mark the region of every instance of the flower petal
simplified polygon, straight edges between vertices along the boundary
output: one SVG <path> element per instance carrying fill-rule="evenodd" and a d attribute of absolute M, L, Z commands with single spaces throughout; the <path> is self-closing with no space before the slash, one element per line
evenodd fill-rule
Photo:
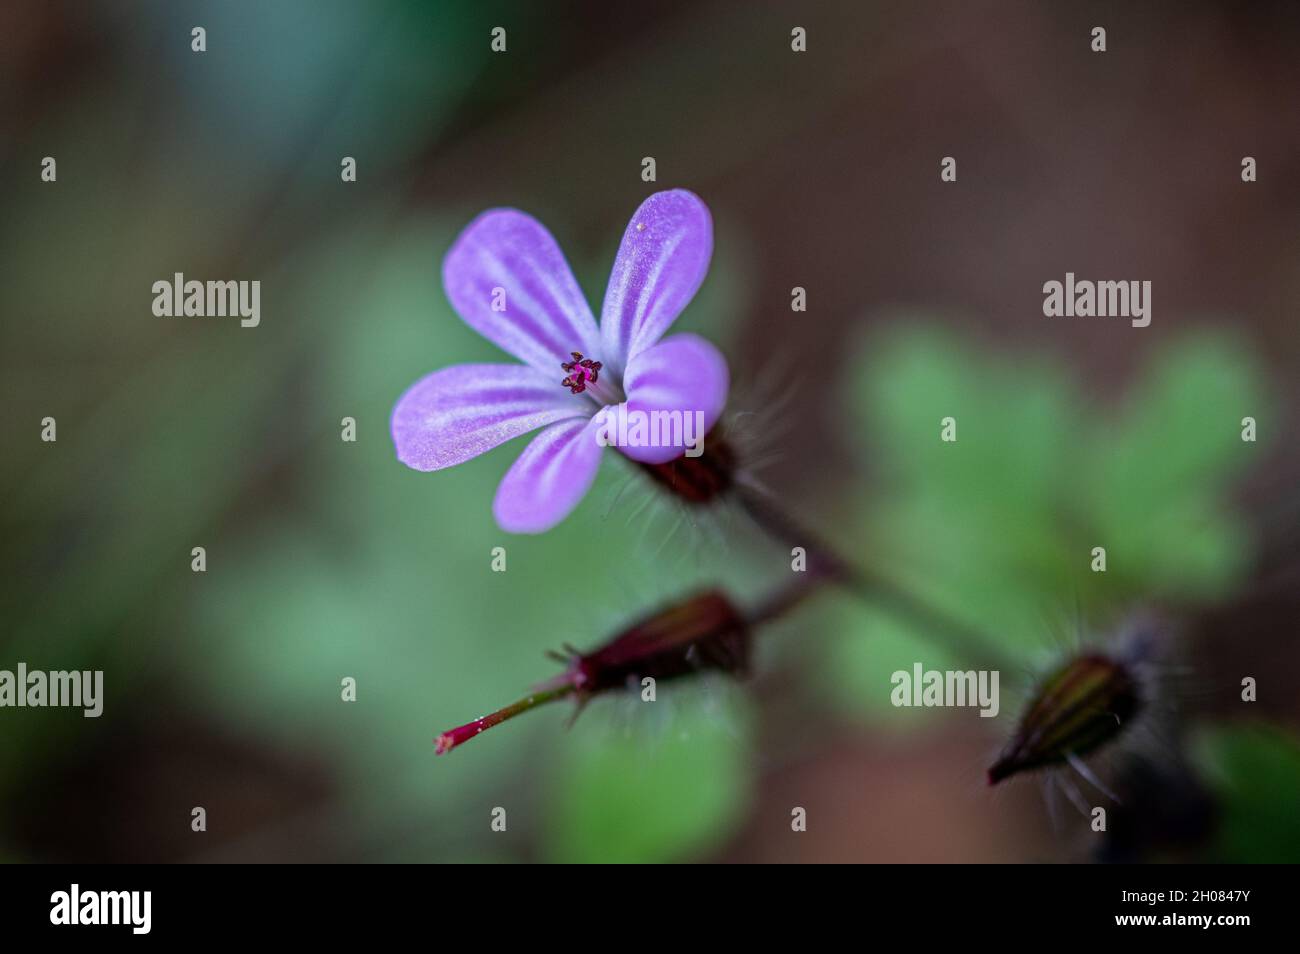
<path fill-rule="evenodd" d="M 712 222 L 708 209 L 698 197 L 682 189 L 651 194 L 630 220 L 613 267 L 602 308 L 600 360 L 622 373 L 630 359 L 658 341 L 692 299 L 707 273 L 712 251 Z"/>
<path fill-rule="evenodd" d="M 548 374 L 558 373 L 560 362 L 569 360 L 572 350 L 592 354 L 599 343 L 599 334 L 591 311 L 556 241 L 539 221 L 515 209 L 493 209 L 482 214 L 466 227 L 448 252 L 443 265 L 443 286 L 453 307 L 473 329 L 515 357 Z"/>
<path fill-rule="evenodd" d="M 595 423 L 587 420 L 571 420 L 551 425 L 531 441 L 500 483 L 493 506 L 496 521 L 503 530 L 515 533 L 541 533 L 561 522 L 574 508 L 590 488 L 598 469 L 601 448 L 596 439 Z"/>
<path fill-rule="evenodd" d="M 396 403 L 390 420 L 391 432 L 399 460 L 416 470 L 431 471 L 449 467 L 474 457 L 514 437 L 566 418 L 590 416 L 592 403 L 567 393 L 558 383 L 530 367 L 514 364 L 464 364 L 441 369 L 417 381 Z"/>
<path fill-rule="evenodd" d="M 678 436 L 702 440 L 718 419 L 725 406 L 729 387 L 729 373 L 725 358 L 710 342 L 696 335 L 684 333 L 668 338 L 638 354 L 629 362 L 624 381 L 628 396 L 627 411 L 649 413 L 655 411 L 681 412 L 683 424 Z M 635 460 L 647 463 L 663 463 L 682 456 L 689 439 L 682 444 L 662 446 L 619 447 L 624 454 Z M 702 420 L 702 426 L 696 433 L 695 420 Z"/>

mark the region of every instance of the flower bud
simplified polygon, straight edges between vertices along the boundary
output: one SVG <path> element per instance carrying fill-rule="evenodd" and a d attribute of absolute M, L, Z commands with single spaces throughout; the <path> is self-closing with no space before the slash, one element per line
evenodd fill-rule
<path fill-rule="evenodd" d="M 578 692 L 588 694 L 625 686 L 628 682 L 649 676 L 661 681 L 708 669 L 744 673 L 748 664 L 749 633 L 745 619 L 724 595 L 716 591 L 707 591 L 648 616 L 624 630 L 603 646 L 587 654 L 574 656 L 563 678 L 570 681 Z"/>
<path fill-rule="evenodd" d="M 659 682 L 709 669 L 742 674 L 748 667 L 750 628 L 746 619 L 720 591 L 706 591 L 644 617 L 592 652 L 585 654 L 570 649 L 570 655 L 557 657 L 568 665 L 565 671 L 537 688 L 533 693 L 511 705 L 441 734 L 436 740 L 436 754 L 445 753 L 494 726 L 538 706 L 573 694 L 581 704 L 598 692 L 625 687 L 649 676 Z"/>
<path fill-rule="evenodd" d="M 1109 743 L 1121 733 L 1142 707 L 1142 697 L 1133 665 L 1103 654 L 1094 653 L 1075 657 L 1051 674 L 1042 684 L 1022 717 L 1012 740 L 988 772 L 988 784 L 994 784 L 1017 773 L 1067 762 L 1072 757 L 1081 757 Z"/>

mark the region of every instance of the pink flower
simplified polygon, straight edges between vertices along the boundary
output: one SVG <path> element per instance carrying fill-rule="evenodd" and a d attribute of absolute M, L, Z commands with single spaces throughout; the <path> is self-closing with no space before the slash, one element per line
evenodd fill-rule
<path fill-rule="evenodd" d="M 640 206 L 627 227 L 610 276 L 599 327 L 554 238 L 536 219 L 514 209 L 494 209 L 481 214 L 457 238 L 443 264 L 444 288 L 454 309 L 472 329 L 524 363 L 454 365 L 421 378 L 396 402 L 390 423 L 398 459 L 416 470 L 433 471 L 459 464 L 515 437 L 541 428 L 500 482 L 493 507 L 498 525 L 510 532 L 539 534 L 562 521 L 586 494 L 599 468 L 601 410 L 700 413 L 706 432 L 716 422 L 726 402 L 729 380 L 726 361 L 714 346 L 696 335 L 680 334 L 660 340 L 697 291 L 707 271 L 712 251 L 712 220 L 703 202 L 691 192 L 676 190 L 653 194 Z M 641 463 L 662 464 L 682 455 L 682 446 L 621 446 L 619 451 Z"/>

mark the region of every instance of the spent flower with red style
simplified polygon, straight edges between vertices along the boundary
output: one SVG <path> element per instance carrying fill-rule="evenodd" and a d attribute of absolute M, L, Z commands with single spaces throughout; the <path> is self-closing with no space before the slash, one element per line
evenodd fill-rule
<path fill-rule="evenodd" d="M 596 694 L 639 684 L 642 679 L 671 680 L 709 669 L 740 675 L 748 669 L 751 623 L 724 594 L 710 589 L 645 616 L 596 649 L 586 654 L 570 649 L 567 655 L 555 654 L 558 660 L 565 663 L 567 669 L 518 702 L 444 733 L 436 739 L 436 754 L 445 753 L 496 725 L 537 706 L 573 695 L 581 706 Z"/>
<path fill-rule="evenodd" d="M 608 412 L 693 416 L 707 433 L 723 412 L 729 387 L 727 362 L 713 345 L 692 333 L 662 337 L 697 292 L 708 270 L 712 249 L 712 221 L 704 202 L 686 190 L 670 190 L 651 195 L 634 214 L 624 234 L 607 286 L 599 327 L 555 239 L 535 218 L 514 209 L 492 209 L 478 216 L 457 238 L 443 264 L 444 289 L 452 306 L 469 326 L 523 363 L 454 365 L 421 378 L 397 400 L 390 421 L 397 458 L 415 470 L 435 471 L 464 462 L 511 439 L 541 428 L 500 482 L 492 510 L 499 525 L 508 532 L 540 533 L 558 524 L 578 505 L 596 476 Z M 684 447 L 659 442 L 622 444 L 617 448 L 632 460 L 655 468 L 683 456 Z"/>

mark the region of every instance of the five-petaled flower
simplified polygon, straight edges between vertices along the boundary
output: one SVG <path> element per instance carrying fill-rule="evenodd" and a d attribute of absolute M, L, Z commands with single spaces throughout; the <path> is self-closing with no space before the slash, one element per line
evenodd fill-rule
<path fill-rule="evenodd" d="M 585 495 L 596 475 L 601 450 L 599 411 L 624 404 L 627 412 L 701 413 L 706 431 L 716 422 L 725 404 L 729 382 L 726 361 L 714 346 L 698 336 L 682 333 L 660 340 L 695 294 L 707 272 L 712 250 L 712 220 L 703 202 L 689 191 L 675 190 L 653 194 L 640 206 L 626 229 L 609 279 L 599 327 L 554 238 L 535 218 L 514 209 L 492 209 L 478 216 L 460 235 L 443 261 L 443 281 L 450 303 L 470 327 L 524 363 L 466 364 L 441 369 L 417 381 L 395 404 L 390 427 L 399 460 L 416 470 L 433 471 L 459 464 L 517 436 L 540 429 L 499 484 L 493 508 L 498 525 L 509 532 L 540 533 L 562 521 Z M 618 449 L 632 460 L 660 465 L 682 455 L 683 448 L 670 446 L 623 446 Z"/>

